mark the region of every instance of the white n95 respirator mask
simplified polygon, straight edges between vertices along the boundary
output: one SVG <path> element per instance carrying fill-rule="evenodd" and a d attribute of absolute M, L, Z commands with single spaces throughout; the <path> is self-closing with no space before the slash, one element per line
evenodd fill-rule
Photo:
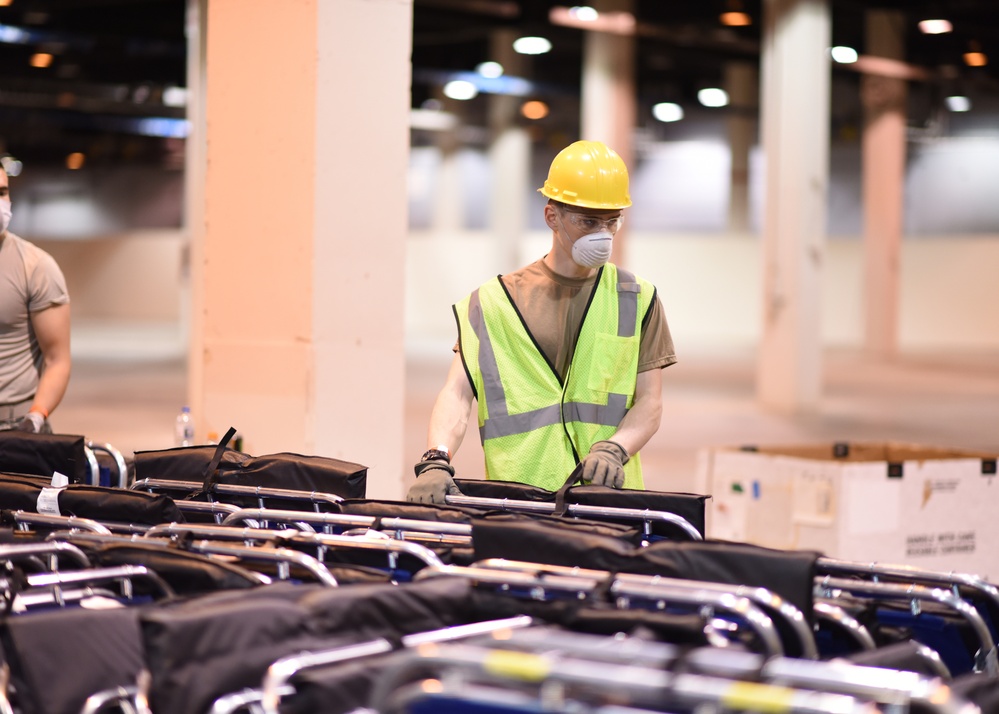
<path fill-rule="evenodd" d="M 6 231 L 12 216 L 12 209 L 10 199 L 0 199 L 0 234 Z"/>
<path fill-rule="evenodd" d="M 613 235 L 608 231 L 604 230 L 595 233 L 584 235 L 574 242 L 571 249 L 574 262 L 583 267 L 593 269 L 601 267 L 609 261 L 611 255 Z"/>

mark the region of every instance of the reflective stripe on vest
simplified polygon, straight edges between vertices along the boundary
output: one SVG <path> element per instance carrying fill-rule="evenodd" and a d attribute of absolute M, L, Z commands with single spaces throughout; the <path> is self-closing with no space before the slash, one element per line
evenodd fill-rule
<path fill-rule="evenodd" d="M 463 359 L 479 403 L 480 436 L 486 455 L 488 475 L 492 478 L 519 480 L 550 488 L 556 487 L 575 465 L 575 457 L 585 455 L 593 441 L 611 436 L 626 414 L 633 399 L 637 369 L 638 330 L 640 317 L 647 310 L 654 290 L 650 284 L 638 281 L 631 273 L 608 265 L 597 278 L 596 293 L 584 317 L 578 337 L 593 340 L 604 334 L 611 340 L 624 338 L 634 353 L 634 360 L 627 370 L 632 373 L 610 377 L 621 391 L 595 391 L 587 385 L 585 373 L 577 380 L 571 375 L 578 362 L 591 356 L 574 357 L 563 384 L 536 347 L 499 280 L 486 284 L 455 306 Z M 545 461 L 551 461 L 557 473 L 553 477 L 537 478 L 530 474 L 493 473 L 489 462 L 509 462 L 491 446 L 498 439 L 504 439 L 502 450 L 516 449 L 519 442 L 511 442 L 508 437 L 536 435 L 546 429 L 559 453 L 544 454 Z M 494 337 L 490 335 L 482 305 L 484 291 L 491 309 L 489 323 L 501 333 L 501 343 L 525 348 L 516 351 L 523 358 L 519 364 L 505 354 L 506 375 L 502 375 Z M 506 384 L 529 384 L 529 396 L 520 396 L 520 409 L 511 413 Z M 641 487 L 640 466 L 637 456 L 625 469 L 632 473 L 630 487 Z M 538 445 L 533 437 L 521 445 Z M 599 330 L 601 326 L 612 329 L 609 333 Z M 609 300 L 608 289 L 617 294 Z M 574 444 L 566 437 L 571 432 Z M 522 408 L 536 403 L 536 408 Z M 591 400 L 605 399 L 606 403 Z"/>

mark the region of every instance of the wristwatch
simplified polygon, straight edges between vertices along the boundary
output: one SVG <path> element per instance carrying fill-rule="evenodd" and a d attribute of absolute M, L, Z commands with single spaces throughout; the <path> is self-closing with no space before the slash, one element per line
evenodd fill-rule
<path fill-rule="evenodd" d="M 421 461 L 438 460 L 443 460 L 447 463 L 450 463 L 450 458 L 451 456 L 449 448 L 445 445 L 438 445 L 427 450 L 421 457 Z"/>

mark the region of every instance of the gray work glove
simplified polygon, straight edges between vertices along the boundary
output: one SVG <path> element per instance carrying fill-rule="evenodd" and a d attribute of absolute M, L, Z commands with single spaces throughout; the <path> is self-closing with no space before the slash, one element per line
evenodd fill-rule
<path fill-rule="evenodd" d="M 407 502 L 414 503 L 445 505 L 445 495 L 462 495 L 453 479 L 454 469 L 446 462 L 442 460 L 418 462 L 414 469 L 417 475 L 417 481 L 409 490 L 406 497 Z"/>
<path fill-rule="evenodd" d="M 43 433 L 43 428 L 45 424 L 45 417 L 40 413 L 35 411 L 31 411 L 24 416 L 16 426 L 16 430 L 31 433 Z"/>
<path fill-rule="evenodd" d="M 622 488 L 625 479 L 624 466 L 630 458 L 626 450 L 614 441 L 597 441 L 592 445 L 589 453 L 582 461 L 582 471 L 581 478 L 584 484 L 600 485 L 615 488 Z"/>

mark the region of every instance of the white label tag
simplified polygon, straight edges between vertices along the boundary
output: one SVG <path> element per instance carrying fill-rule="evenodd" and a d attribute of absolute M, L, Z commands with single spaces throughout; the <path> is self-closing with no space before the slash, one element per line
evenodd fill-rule
<path fill-rule="evenodd" d="M 52 488 L 44 487 L 38 495 L 36 510 L 40 514 L 60 516 L 61 514 L 59 509 L 58 500 L 59 493 L 64 489 L 60 488 Z"/>
<path fill-rule="evenodd" d="M 52 477 L 51 482 L 51 486 L 55 488 L 61 488 L 65 487 L 69 485 L 69 478 L 65 475 L 57 471 L 54 471 Z"/>

